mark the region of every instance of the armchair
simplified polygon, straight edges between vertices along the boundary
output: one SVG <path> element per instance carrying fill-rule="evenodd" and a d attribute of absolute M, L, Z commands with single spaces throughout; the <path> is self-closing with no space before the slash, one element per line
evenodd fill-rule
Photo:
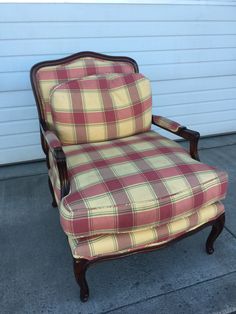
<path fill-rule="evenodd" d="M 82 52 L 62 59 L 37 63 L 31 70 L 31 82 L 38 110 L 42 147 L 45 154 L 49 173 L 49 187 L 53 198 L 52 206 L 59 209 L 61 225 L 68 238 L 73 258 L 75 277 L 80 287 L 80 297 L 83 302 L 88 300 L 89 290 L 85 275 L 88 266 L 99 261 L 117 258 L 136 253 L 154 250 L 162 247 L 211 225 L 212 229 L 206 243 L 206 250 L 209 255 L 214 252 L 213 243 L 224 228 L 224 207 L 221 201 L 226 195 L 228 177 L 226 173 L 200 162 L 197 147 L 200 134 L 162 116 L 151 115 L 152 104 L 150 82 L 139 72 L 137 63 L 132 58 L 108 56 L 92 52 Z M 189 141 L 189 152 L 173 141 L 151 130 L 151 123 Z"/>

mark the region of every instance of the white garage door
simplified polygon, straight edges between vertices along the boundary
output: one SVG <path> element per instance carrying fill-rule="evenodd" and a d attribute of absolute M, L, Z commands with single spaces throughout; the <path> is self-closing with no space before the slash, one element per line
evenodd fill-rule
<path fill-rule="evenodd" d="M 192 128 L 200 131 L 202 135 L 208 135 L 236 131 L 236 3 L 231 1 L 172 1 L 176 4 L 150 3 L 144 4 L 4 4 L 0 4 L 0 151 L 0 164 L 39 159 L 44 157 L 39 142 L 39 130 L 35 104 L 31 90 L 29 78 L 29 71 L 32 65 L 42 60 L 58 58 L 80 51 L 89 50 L 116 55 L 127 55 L 137 60 L 140 66 L 140 70 L 152 80 L 154 113 L 164 115 Z"/>

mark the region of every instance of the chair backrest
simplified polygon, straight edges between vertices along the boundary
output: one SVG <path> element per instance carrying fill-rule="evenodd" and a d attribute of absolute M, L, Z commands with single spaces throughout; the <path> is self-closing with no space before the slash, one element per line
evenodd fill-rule
<path fill-rule="evenodd" d="M 57 60 L 48 61 L 37 63 L 31 70 L 31 81 L 35 98 L 37 104 L 40 121 L 42 123 L 46 123 L 49 129 L 55 130 L 55 124 L 53 120 L 53 114 L 50 99 L 53 90 L 58 86 L 66 84 L 67 88 L 71 86 L 71 84 L 67 85 L 66 83 L 71 81 L 71 82 L 96 75 L 98 77 L 102 75 L 116 74 L 131 75 L 138 73 L 138 65 L 133 59 L 126 57 L 109 56 L 92 52 L 82 52 Z M 85 138 L 82 142 L 86 142 Z M 63 144 L 70 144 L 66 142 Z"/>

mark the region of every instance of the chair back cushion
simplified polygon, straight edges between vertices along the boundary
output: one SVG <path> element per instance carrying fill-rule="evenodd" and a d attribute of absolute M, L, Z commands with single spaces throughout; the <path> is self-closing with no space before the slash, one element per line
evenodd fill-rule
<path fill-rule="evenodd" d="M 44 118 L 48 125 L 53 130 L 51 111 L 49 100 L 49 95 L 52 88 L 57 85 L 63 82 L 70 80 L 77 79 L 90 75 L 95 75 L 109 73 L 134 73 L 135 70 L 132 64 L 128 62 L 119 61 L 115 61 L 105 60 L 93 57 L 82 57 L 62 64 L 50 66 L 46 66 L 39 69 L 36 74 L 38 89 L 42 104 Z"/>
<path fill-rule="evenodd" d="M 58 85 L 51 91 L 50 102 L 52 112 L 53 124 L 56 132 L 63 145 L 71 145 L 76 144 L 102 141 L 124 137 L 149 130 L 151 126 L 151 107 L 152 103 L 151 96 L 151 89 L 149 80 L 139 73 L 117 74 L 112 74 L 88 76 L 78 80 L 72 80 Z"/>

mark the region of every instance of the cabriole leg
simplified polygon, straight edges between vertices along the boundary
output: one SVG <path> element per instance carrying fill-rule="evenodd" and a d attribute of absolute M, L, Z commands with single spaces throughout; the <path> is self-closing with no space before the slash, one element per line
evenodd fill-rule
<path fill-rule="evenodd" d="M 52 197 L 52 205 L 53 207 L 57 207 L 57 203 L 55 197 L 54 192 L 50 178 L 48 176 L 48 183 L 49 187 Z"/>
<path fill-rule="evenodd" d="M 89 294 L 89 290 L 88 285 L 86 279 L 86 271 L 89 264 L 89 261 L 85 259 L 75 259 L 74 257 L 74 272 L 76 280 L 80 287 L 80 298 L 82 302 L 86 302 L 88 300 Z"/>
<path fill-rule="evenodd" d="M 215 241 L 222 231 L 225 223 L 225 214 L 223 213 L 220 217 L 218 217 L 217 221 L 216 219 L 212 226 L 212 229 L 209 236 L 208 237 L 206 244 L 206 250 L 208 254 L 212 254 L 214 252 L 214 248 L 213 246 Z"/>

